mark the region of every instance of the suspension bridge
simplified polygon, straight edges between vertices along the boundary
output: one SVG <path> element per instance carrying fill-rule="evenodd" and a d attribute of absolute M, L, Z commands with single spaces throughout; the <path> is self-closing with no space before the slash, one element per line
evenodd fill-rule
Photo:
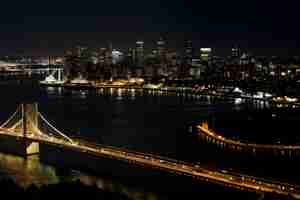
<path fill-rule="evenodd" d="M 275 193 L 283 195 L 289 195 L 300 200 L 300 186 L 287 183 L 278 182 L 261 178 L 236 174 L 215 170 L 210 170 L 202 167 L 198 164 L 168 158 L 156 155 L 133 151 L 126 149 L 92 143 L 85 141 L 73 138 L 63 133 L 53 126 L 38 109 L 38 105 L 34 103 L 32 104 L 22 104 L 18 106 L 16 110 L 9 118 L 9 119 L 0 126 L 0 142 L 8 138 L 21 142 L 17 143 L 21 146 L 18 151 L 19 155 L 28 156 L 34 154 L 38 154 L 40 145 L 45 145 L 58 146 L 63 149 L 67 149 L 87 155 L 92 155 L 97 158 L 103 157 L 141 167 L 176 175 L 190 177 L 199 181 L 218 184 L 235 189 L 259 192 Z"/>

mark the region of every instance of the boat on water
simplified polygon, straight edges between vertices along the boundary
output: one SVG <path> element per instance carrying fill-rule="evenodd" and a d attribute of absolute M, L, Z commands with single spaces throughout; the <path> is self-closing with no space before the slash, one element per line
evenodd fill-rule
<path fill-rule="evenodd" d="M 65 81 L 56 80 L 54 76 L 52 74 L 50 75 L 45 78 L 45 80 L 41 81 L 40 80 L 40 84 L 45 85 L 61 85 L 65 83 Z"/>

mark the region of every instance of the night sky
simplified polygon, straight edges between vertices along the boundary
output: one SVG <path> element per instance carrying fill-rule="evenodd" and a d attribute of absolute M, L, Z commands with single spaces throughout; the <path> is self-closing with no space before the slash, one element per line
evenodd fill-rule
<path fill-rule="evenodd" d="M 235 43 L 244 48 L 249 48 L 254 54 L 261 55 L 299 55 L 300 34 L 299 21 L 299 3 L 290 0 L 282 1 L 245 0 L 241 1 L 219 0 L 200 0 L 196 1 L 180 0 L 144 1 L 140 0 L 80 1 L 56 1 L 52 0 L 28 1 L 21 2 L 5 1 L 1 3 L 0 26 L 0 54 L 51 55 L 62 54 L 63 50 L 77 44 L 87 45 L 93 47 L 103 47 L 111 40 L 113 47 L 123 49 L 133 46 L 137 39 L 144 39 L 146 48 L 154 46 L 154 42 L 161 34 L 167 39 L 169 48 L 182 48 L 184 39 L 192 39 L 197 47 L 208 47 L 219 48 L 218 53 L 230 53 L 226 48 L 231 48 Z"/>

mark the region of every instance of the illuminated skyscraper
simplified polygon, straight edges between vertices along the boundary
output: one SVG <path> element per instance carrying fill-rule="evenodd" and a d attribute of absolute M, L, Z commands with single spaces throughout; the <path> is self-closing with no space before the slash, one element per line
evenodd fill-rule
<path fill-rule="evenodd" d="M 209 62 L 211 60 L 212 54 L 212 49 L 210 48 L 201 48 L 200 51 L 200 60 L 203 61 Z"/>
<path fill-rule="evenodd" d="M 144 42 L 142 41 L 137 41 L 136 44 L 136 64 L 140 66 L 142 66 L 144 58 Z"/>
<path fill-rule="evenodd" d="M 117 50 L 113 50 L 112 53 L 112 63 L 115 64 L 119 63 L 123 58 L 123 53 Z"/>
<path fill-rule="evenodd" d="M 240 57 L 240 49 L 236 46 L 232 48 L 231 53 L 232 58 L 236 58 Z"/>

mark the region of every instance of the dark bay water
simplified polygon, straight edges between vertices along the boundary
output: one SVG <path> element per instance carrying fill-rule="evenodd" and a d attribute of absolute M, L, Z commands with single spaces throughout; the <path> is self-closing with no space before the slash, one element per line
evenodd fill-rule
<path fill-rule="evenodd" d="M 294 130 L 300 119 L 299 111 L 272 109 L 267 105 L 240 102 L 236 104 L 235 100 L 220 100 L 207 96 L 198 97 L 190 95 L 182 96 L 156 92 L 149 92 L 138 90 L 109 89 L 101 90 L 72 90 L 50 87 L 31 90 L 32 94 L 28 94 L 28 90 L 18 90 L 1 86 L 0 121 L 5 121 L 14 111 L 20 101 L 24 96 L 28 96 L 39 103 L 39 110 L 54 126 L 66 134 L 72 136 L 79 136 L 95 142 L 137 150 L 195 162 L 208 163 L 217 163 L 218 156 L 213 152 L 200 144 L 197 135 L 190 131 L 190 127 L 206 120 L 217 130 L 228 137 L 237 138 L 261 143 L 291 142 L 298 143 L 298 135 Z M 123 183 L 119 183 L 115 180 L 105 179 L 73 171 L 67 175 L 58 175 L 55 167 L 42 164 L 37 160 L 25 161 L 15 156 L 0 154 L 0 172 L 3 177 L 10 176 L 18 183 L 25 186 L 32 183 L 39 184 L 49 184 L 58 182 L 64 179 L 74 179 L 78 178 L 89 184 L 95 184 L 125 193 L 130 196 L 146 196 L 160 199 L 167 198 L 143 188 L 130 187 Z"/>

